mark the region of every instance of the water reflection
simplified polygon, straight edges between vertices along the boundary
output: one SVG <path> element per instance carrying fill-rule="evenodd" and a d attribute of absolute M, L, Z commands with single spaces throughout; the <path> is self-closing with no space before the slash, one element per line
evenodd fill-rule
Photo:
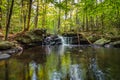
<path fill-rule="evenodd" d="M 64 46 L 44 46 L 42 47 L 38 47 L 32 48 L 25 50 L 23 54 L 20 56 L 13 56 L 11 59 L 5 60 L 0 61 L 0 80 L 120 80 L 120 76 L 119 78 L 120 72 L 120 62 L 119 64 L 120 59 L 119 57 L 120 55 L 118 51 L 120 50 L 118 49 L 110 49 L 100 48 L 94 49 L 90 47 L 70 46 L 72 47 Z M 83 52 L 80 52 L 81 48 Z"/>
<path fill-rule="evenodd" d="M 82 70 L 81 70 L 79 65 L 77 64 L 73 64 L 75 65 L 71 65 L 70 68 L 70 80 L 83 80 L 82 75 Z"/>
<path fill-rule="evenodd" d="M 90 61 L 89 70 L 91 70 L 91 74 L 92 72 L 95 79 L 96 80 L 105 80 L 104 77 L 104 72 L 103 74 L 102 70 L 100 70 L 98 65 L 97 62 L 96 57 L 96 53 L 93 52 L 92 54 L 92 58 L 91 56 Z"/>
<path fill-rule="evenodd" d="M 32 75 L 32 80 L 37 80 L 37 69 L 38 67 L 35 61 L 32 61 L 30 64 L 30 68 Z"/>

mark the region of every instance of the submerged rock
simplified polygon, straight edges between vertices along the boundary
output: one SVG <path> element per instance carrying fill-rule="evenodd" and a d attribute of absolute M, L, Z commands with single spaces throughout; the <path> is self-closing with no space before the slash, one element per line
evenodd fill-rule
<path fill-rule="evenodd" d="M 0 41 L 0 50 L 12 49 L 10 48 L 14 47 L 14 43 L 7 41 Z"/>
<path fill-rule="evenodd" d="M 0 61 L 2 59 L 6 59 L 10 57 L 12 55 L 6 54 L 0 54 Z"/>

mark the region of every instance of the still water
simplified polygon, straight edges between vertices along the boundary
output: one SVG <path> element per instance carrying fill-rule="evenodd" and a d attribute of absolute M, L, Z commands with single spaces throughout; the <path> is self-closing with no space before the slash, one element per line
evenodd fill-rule
<path fill-rule="evenodd" d="M 103 48 L 99 47 L 81 46 L 56 46 L 52 47 L 48 46 L 42 46 L 31 48 L 24 50 L 24 51 L 22 55 L 17 55 L 12 57 L 12 58 L 5 60 L 1 60 L 0 63 L 0 80 L 120 80 L 120 50 L 116 48 Z"/>

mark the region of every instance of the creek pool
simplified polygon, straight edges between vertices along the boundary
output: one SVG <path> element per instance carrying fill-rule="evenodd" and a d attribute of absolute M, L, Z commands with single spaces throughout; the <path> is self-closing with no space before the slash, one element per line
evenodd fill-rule
<path fill-rule="evenodd" d="M 120 49 L 118 48 L 106 48 L 100 47 L 82 46 L 76 46 L 74 45 L 66 46 L 60 45 L 62 46 L 42 46 L 34 47 L 27 49 L 22 52 L 24 53 L 20 55 L 16 55 L 6 60 L 0 60 L 0 80 L 120 80 Z"/>

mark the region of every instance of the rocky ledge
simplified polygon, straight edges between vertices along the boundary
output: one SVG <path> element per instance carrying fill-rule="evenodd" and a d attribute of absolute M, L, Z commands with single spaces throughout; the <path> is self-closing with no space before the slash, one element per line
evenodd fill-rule
<path fill-rule="evenodd" d="M 99 39 L 92 44 L 105 47 L 111 47 L 120 48 L 120 40 L 116 38 L 116 39 L 113 40 L 113 38 L 108 38 L 110 39 L 104 38 L 100 38 L 102 39 Z"/>
<path fill-rule="evenodd" d="M 7 59 L 13 55 L 15 54 L 20 55 L 21 54 L 23 50 L 22 47 L 18 46 L 13 42 L 5 41 L 0 41 L 0 60 L 3 59 Z"/>

